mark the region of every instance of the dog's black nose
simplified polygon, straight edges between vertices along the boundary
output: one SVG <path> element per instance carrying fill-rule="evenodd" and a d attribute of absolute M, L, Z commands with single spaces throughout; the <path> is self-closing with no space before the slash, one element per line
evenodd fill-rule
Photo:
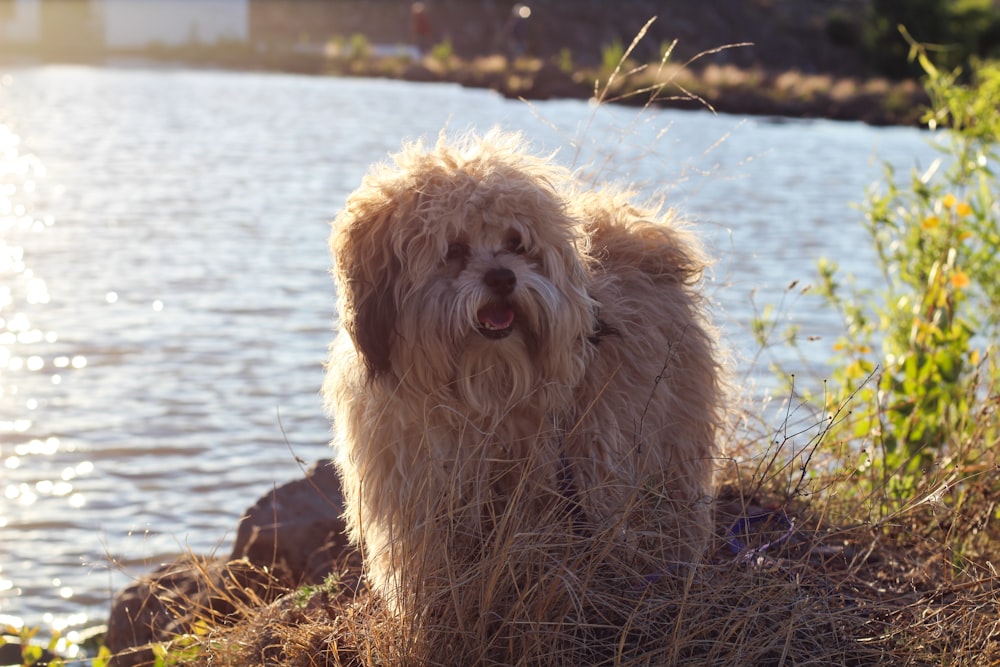
<path fill-rule="evenodd" d="M 512 270 L 504 268 L 494 268 L 486 272 L 483 278 L 484 283 L 496 294 L 502 296 L 508 295 L 514 290 L 516 283 L 516 276 Z"/>

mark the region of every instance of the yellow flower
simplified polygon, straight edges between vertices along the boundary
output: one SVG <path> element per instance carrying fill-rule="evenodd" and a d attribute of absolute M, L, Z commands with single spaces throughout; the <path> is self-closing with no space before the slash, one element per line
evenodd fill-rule
<path fill-rule="evenodd" d="M 940 220 L 938 216 L 931 215 L 925 218 L 921 223 L 921 229 L 928 230 L 936 228 L 940 224 Z"/>
<path fill-rule="evenodd" d="M 953 194 L 949 193 L 944 197 L 942 201 L 942 205 L 947 209 L 951 209 L 955 205 L 957 200 Z"/>
<path fill-rule="evenodd" d="M 969 215 L 973 212 L 971 206 L 964 202 L 961 202 L 957 204 L 955 211 L 958 216 L 963 217 Z"/>
<path fill-rule="evenodd" d="M 959 233 L 958 238 L 959 241 L 964 241 L 968 239 L 973 237 L 973 232 L 966 230 Z"/>
<path fill-rule="evenodd" d="M 962 270 L 957 270 L 950 276 L 950 282 L 953 287 L 961 289 L 967 287 L 970 283 L 969 277 Z"/>

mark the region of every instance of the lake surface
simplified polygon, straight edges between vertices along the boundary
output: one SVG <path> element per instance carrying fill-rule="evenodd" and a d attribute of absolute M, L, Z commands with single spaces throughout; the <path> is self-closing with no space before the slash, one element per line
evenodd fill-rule
<path fill-rule="evenodd" d="M 851 203 L 881 174 L 880 158 L 904 169 L 933 160 L 926 132 L 831 122 L 782 122 L 689 112 L 600 107 L 573 100 L 528 104 L 454 86 L 232 72 L 40 66 L 0 69 L 0 619 L 69 629 L 103 622 L 115 591 L 183 551 L 227 555 L 241 512 L 272 487 L 301 476 L 301 465 L 327 456 L 328 427 L 318 394 L 335 307 L 326 243 L 329 222 L 371 163 L 382 159 L 405 139 L 495 125 L 522 130 L 540 151 L 560 150 L 558 159 L 595 177 L 636 183 L 647 195 L 662 195 L 694 223 L 718 260 L 708 287 L 725 340 L 733 350 L 737 376 L 767 389 L 767 369 L 751 365 L 754 350 L 747 327 L 756 307 L 779 302 L 791 281 L 810 282 L 819 256 L 834 258 L 863 281 L 873 278 L 870 249 Z M 786 314 L 819 340 L 807 344 L 807 366 L 814 368 L 830 357 L 837 323 L 808 296 L 787 300 Z"/>

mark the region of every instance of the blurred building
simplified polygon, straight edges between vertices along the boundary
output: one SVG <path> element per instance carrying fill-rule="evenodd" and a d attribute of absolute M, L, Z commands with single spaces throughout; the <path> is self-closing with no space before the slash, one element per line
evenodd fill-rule
<path fill-rule="evenodd" d="M 140 48 L 154 43 L 172 46 L 203 44 L 213 44 L 224 41 L 243 42 L 248 39 L 249 15 L 249 0 L 90 0 L 101 15 L 105 45 L 109 48 Z"/>
<path fill-rule="evenodd" d="M 12 45 L 31 44 L 38 41 L 41 33 L 40 24 L 41 3 L 37 1 L 11 0 L 0 0 L 0 46 L 8 47 Z"/>
<path fill-rule="evenodd" d="M 157 45 L 174 46 L 217 43 L 221 41 L 247 41 L 249 34 L 249 0 L 0 0 L 0 48 L 35 49 L 45 53 L 71 54 L 121 49 L 134 49 Z"/>

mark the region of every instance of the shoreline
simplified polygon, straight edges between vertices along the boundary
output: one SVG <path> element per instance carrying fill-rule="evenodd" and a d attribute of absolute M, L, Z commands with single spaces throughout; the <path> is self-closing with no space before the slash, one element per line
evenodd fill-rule
<path fill-rule="evenodd" d="M 27 51 L 0 55 L 1 67 L 55 64 L 168 66 L 329 76 L 379 78 L 420 83 L 454 83 L 464 87 L 490 89 L 507 98 L 541 101 L 555 99 L 597 100 L 602 103 L 690 110 L 702 109 L 739 115 L 863 122 L 875 126 L 919 126 L 928 98 L 918 82 L 807 73 L 796 70 L 775 71 L 759 67 L 745 68 L 730 64 L 697 63 L 685 67 L 668 61 L 641 64 L 626 60 L 617 71 L 604 67 L 579 67 L 535 57 L 522 57 L 511 61 L 499 54 L 469 58 L 433 51 L 420 57 L 411 47 L 382 47 L 379 53 L 369 53 L 370 45 L 329 47 L 324 48 L 259 51 L 240 46 L 168 47 L 69 54 L 47 54 Z"/>

